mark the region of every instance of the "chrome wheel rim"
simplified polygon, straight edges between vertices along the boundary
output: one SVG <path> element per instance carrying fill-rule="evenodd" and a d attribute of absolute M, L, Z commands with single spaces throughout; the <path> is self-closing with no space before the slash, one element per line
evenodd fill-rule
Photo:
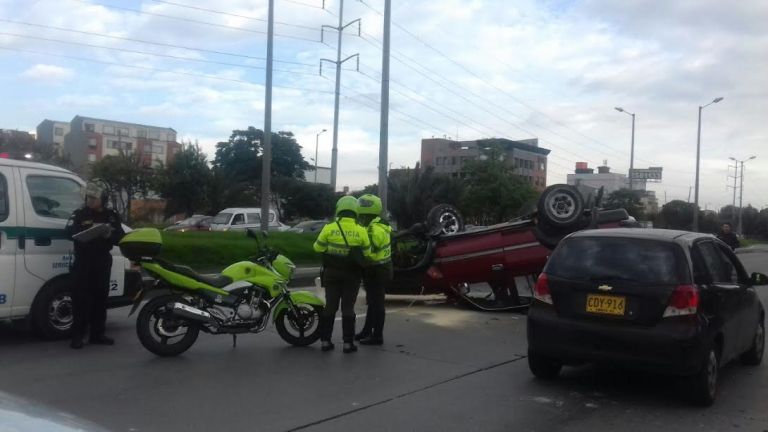
<path fill-rule="evenodd" d="M 48 313 L 49 322 L 51 326 L 60 331 L 65 331 L 71 328 L 73 321 L 73 309 L 71 295 L 69 294 L 60 294 L 55 296 L 49 304 Z"/>
<path fill-rule="evenodd" d="M 552 215 L 559 219 L 568 219 L 574 214 L 576 206 L 575 201 L 571 195 L 563 192 L 559 192 L 551 195 L 547 200 L 547 205 Z"/>

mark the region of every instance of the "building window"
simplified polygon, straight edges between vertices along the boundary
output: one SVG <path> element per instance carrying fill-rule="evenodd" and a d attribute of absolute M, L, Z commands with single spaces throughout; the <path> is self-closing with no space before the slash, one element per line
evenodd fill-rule
<path fill-rule="evenodd" d="M 96 155 L 92 153 L 88 155 L 88 160 L 91 162 L 95 162 L 96 160 Z"/>
<path fill-rule="evenodd" d="M 436 166 L 441 166 L 442 164 L 442 157 L 437 157 L 436 160 Z"/>
<path fill-rule="evenodd" d="M 59 127 L 56 127 L 54 130 L 54 135 L 59 136 L 63 136 L 64 132 L 63 128 Z"/>
<path fill-rule="evenodd" d="M 84 126 L 86 132 L 95 132 L 95 125 L 91 123 L 85 123 Z"/>
<path fill-rule="evenodd" d="M 152 147 L 152 153 L 157 154 L 164 154 L 165 150 L 165 147 L 162 145 L 157 144 L 153 144 Z"/>
<path fill-rule="evenodd" d="M 451 156 L 451 165 L 455 166 L 457 163 L 457 159 L 454 155 L 452 158 Z"/>
<path fill-rule="evenodd" d="M 169 135 L 168 133 L 168 141 L 172 141 L 175 142 L 176 140 L 176 135 L 174 133 L 170 133 Z"/>
<path fill-rule="evenodd" d="M 97 146 L 97 140 L 94 138 L 90 138 L 89 141 L 89 147 L 92 148 L 96 148 Z"/>
<path fill-rule="evenodd" d="M 151 139 L 158 140 L 160 139 L 160 135 L 159 131 L 153 130 L 149 132 L 149 138 Z"/>
<path fill-rule="evenodd" d="M 115 130 L 114 126 L 104 125 L 102 129 L 104 134 L 114 135 L 115 134 Z"/>
<path fill-rule="evenodd" d="M 124 136 L 128 137 L 129 135 L 129 130 L 128 128 L 124 128 L 120 127 L 116 129 L 117 135 L 122 136 Z"/>
<path fill-rule="evenodd" d="M 137 137 L 140 138 L 147 138 L 147 130 L 143 129 L 138 129 L 137 132 Z"/>

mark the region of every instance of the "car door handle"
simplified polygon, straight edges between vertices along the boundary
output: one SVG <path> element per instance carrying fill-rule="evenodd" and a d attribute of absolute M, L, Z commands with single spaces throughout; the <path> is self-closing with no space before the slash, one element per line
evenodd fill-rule
<path fill-rule="evenodd" d="M 35 246 L 51 246 L 52 242 L 51 238 L 49 237 L 38 237 L 40 238 L 35 238 L 34 241 Z"/>

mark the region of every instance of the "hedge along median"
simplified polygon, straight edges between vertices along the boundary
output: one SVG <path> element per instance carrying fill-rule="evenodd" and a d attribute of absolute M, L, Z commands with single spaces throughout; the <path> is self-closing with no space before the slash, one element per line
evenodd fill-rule
<path fill-rule="evenodd" d="M 255 240 L 246 236 L 245 232 L 162 232 L 163 240 L 163 246 L 161 257 L 176 264 L 187 265 L 199 271 L 213 272 L 218 271 L 235 262 L 244 260 L 257 253 L 257 244 Z M 267 244 L 289 258 L 298 265 L 320 265 L 320 255 L 314 252 L 312 246 L 316 238 L 316 234 L 303 234 L 283 232 L 276 232 L 268 234 Z"/>

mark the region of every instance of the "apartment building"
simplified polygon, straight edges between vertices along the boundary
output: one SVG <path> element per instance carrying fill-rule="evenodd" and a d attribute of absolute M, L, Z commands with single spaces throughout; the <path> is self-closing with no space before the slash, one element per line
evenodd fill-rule
<path fill-rule="evenodd" d="M 547 176 L 547 157 L 551 150 L 538 146 L 538 139 L 514 140 L 497 138 L 468 141 L 458 141 L 442 138 L 421 139 L 421 167 L 434 167 L 435 172 L 448 175 L 454 177 L 463 178 L 464 174 L 463 169 L 467 161 L 475 159 L 481 156 L 484 150 L 492 148 L 501 149 L 504 162 L 513 168 L 513 172 L 526 180 L 538 191 L 542 191 L 546 188 Z"/>
<path fill-rule="evenodd" d="M 37 140 L 39 143 L 52 145 L 53 149 L 58 156 L 63 156 L 64 152 L 64 148 L 65 136 L 70 132 L 70 123 L 61 121 L 50 120 L 46 119 L 37 126 L 36 131 Z"/>
<path fill-rule="evenodd" d="M 69 131 L 64 134 L 63 153 L 68 154 L 75 166 L 82 166 L 90 162 L 96 162 L 107 156 L 116 156 L 122 152 L 128 154 L 137 153 L 144 166 L 155 167 L 168 164 L 182 147 L 177 141 L 177 134 L 175 129 L 79 116 L 78 114 L 69 124 Z M 56 136 L 56 124 L 63 123 L 46 120 L 37 128 L 48 129 L 47 121 L 53 123 L 54 137 Z"/>

